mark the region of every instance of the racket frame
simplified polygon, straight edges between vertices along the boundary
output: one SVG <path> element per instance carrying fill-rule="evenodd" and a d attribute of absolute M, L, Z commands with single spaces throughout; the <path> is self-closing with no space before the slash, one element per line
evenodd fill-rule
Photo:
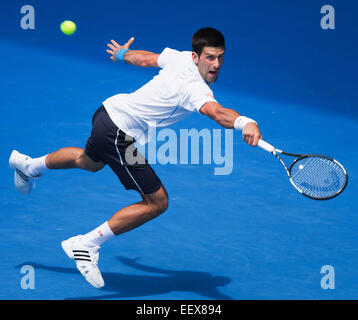
<path fill-rule="evenodd" d="M 344 190 L 347 185 L 348 181 L 348 175 L 343 165 L 336 160 L 330 157 L 322 155 L 314 154 L 295 154 L 286 152 L 276 148 L 264 141 L 260 139 L 258 146 L 259 146 L 266 151 L 272 154 L 279 160 L 284 167 L 289 178 L 289 180 L 293 187 L 301 194 L 311 199 L 318 200 L 326 200 L 331 199 L 339 195 Z M 328 160 L 332 161 L 338 165 L 343 171 L 346 179 L 344 184 L 338 192 L 331 196 L 327 197 L 320 198 L 311 196 L 305 193 L 293 183 L 291 176 L 291 170 L 295 163 L 303 159 L 309 157 L 317 157 L 324 158 Z M 287 156 L 296 157 L 296 158 L 288 168 L 286 164 L 283 160 L 278 154 L 282 154 Z"/>
<path fill-rule="evenodd" d="M 337 196 L 341 193 L 342 193 L 346 186 L 347 186 L 348 180 L 348 175 L 343 165 L 336 160 L 330 157 L 322 155 L 314 154 L 304 154 L 306 155 L 301 155 L 294 160 L 291 164 L 288 170 L 289 170 L 289 175 L 291 184 L 302 194 L 305 196 L 315 200 L 326 200 L 331 199 Z M 341 168 L 345 175 L 345 182 L 344 184 L 334 195 L 326 197 L 322 197 L 318 198 L 319 197 L 313 197 L 309 195 L 308 195 L 299 189 L 293 182 L 291 178 L 291 171 L 296 162 L 300 161 L 302 159 L 307 158 L 310 157 L 317 157 L 326 159 L 333 162 L 339 166 Z M 282 153 L 286 155 L 290 155 L 292 154 L 286 153 Z"/>

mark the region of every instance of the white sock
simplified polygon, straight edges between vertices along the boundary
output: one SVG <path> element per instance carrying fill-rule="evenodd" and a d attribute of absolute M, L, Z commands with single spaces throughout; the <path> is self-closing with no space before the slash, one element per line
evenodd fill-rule
<path fill-rule="evenodd" d="M 39 176 L 44 170 L 48 169 L 45 162 L 47 155 L 37 158 L 34 158 L 30 160 L 29 159 L 29 164 L 27 168 L 27 172 L 33 177 Z"/>
<path fill-rule="evenodd" d="M 95 229 L 84 235 L 83 236 L 81 241 L 84 245 L 89 246 L 91 247 L 96 245 L 101 247 L 102 244 L 108 240 L 115 236 L 115 235 L 109 227 L 107 222 L 106 222 L 101 225 Z"/>

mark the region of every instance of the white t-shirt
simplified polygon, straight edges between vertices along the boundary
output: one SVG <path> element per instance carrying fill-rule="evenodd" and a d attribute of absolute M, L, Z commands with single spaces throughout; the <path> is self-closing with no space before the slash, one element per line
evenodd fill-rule
<path fill-rule="evenodd" d="M 158 64 L 161 69 L 159 73 L 153 79 L 133 93 L 127 94 L 118 94 L 107 99 L 103 103 L 105 108 L 113 122 L 123 131 L 127 134 L 135 138 L 140 144 L 144 144 L 150 140 L 148 134 L 150 127 L 163 127 L 171 125 L 181 120 L 197 110 L 198 113 L 200 109 L 206 102 L 215 101 L 212 91 L 201 76 L 197 67 L 192 60 L 192 52 L 188 51 L 182 52 L 168 48 L 165 48 L 158 58 Z"/>

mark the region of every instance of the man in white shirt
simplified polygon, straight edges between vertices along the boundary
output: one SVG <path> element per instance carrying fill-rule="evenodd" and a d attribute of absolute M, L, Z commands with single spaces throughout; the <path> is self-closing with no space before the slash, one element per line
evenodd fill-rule
<path fill-rule="evenodd" d="M 148 162 L 133 146 L 136 141 L 144 145 L 150 138 L 151 127 L 165 127 L 177 122 L 194 112 L 198 112 L 216 121 L 221 127 L 242 130 L 243 138 L 249 145 L 256 146 L 261 135 L 255 121 L 239 114 L 234 110 L 222 107 L 215 99 L 209 86 L 217 80 L 223 62 L 225 49 L 225 39 L 220 32 L 212 28 L 204 28 L 197 31 L 192 38 L 192 51 L 180 52 L 166 47 L 160 55 L 147 51 L 128 49 L 135 39 L 133 37 L 123 46 L 112 40 L 107 49 L 110 59 L 142 67 L 160 67 L 160 72 L 152 80 L 131 94 L 119 94 L 106 99 L 93 116 L 91 134 L 84 149 L 72 147 L 63 148 L 39 158 L 33 159 L 14 150 L 9 158 L 10 167 L 15 170 L 15 185 L 20 192 L 26 194 L 30 193 L 34 179 L 40 177 L 45 169 L 78 168 L 95 172 L 109 165 L 126 189 L 133 189 L 140 193 L 142 201 L 123 208 L 117 212 L 107 221 L 87 234 L 76 236 L 62 242 L 63 249 L 70 258 L 75 260 L 77 268 L 89 283 L 98 288 L 105 285 L 98 267 L 99 249 L 104 242 L 115 236 L 131 230 L 156 217 L 168 208 L 168 195 L 160 180 Z M 143 159 L 133 164 L 128 155 L 129 146 L 136 160 Z"/>

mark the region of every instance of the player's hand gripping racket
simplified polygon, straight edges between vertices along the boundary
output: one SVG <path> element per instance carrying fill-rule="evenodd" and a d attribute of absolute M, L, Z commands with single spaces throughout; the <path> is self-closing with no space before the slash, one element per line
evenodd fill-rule
<path fill-rule="evenodd" d="M 276 148 L 263 140 L 259 140 L 258 146 L 277 157 L 284 167 L 291 183 L 296 190 L 302 194 L 312 199 L 321 200 L 325 200 L 330 199 L 340 194 L 346 187 L 348 180 L 348 176 L 346 171 L 342 165 L 336 160 L 326 156 L 310 154 L 305 155 L 293 154 L 285 152 Z M 284 162 L 278 154 L 281 154 L 294 157 L 296 158 L 288 168 Z"/>

